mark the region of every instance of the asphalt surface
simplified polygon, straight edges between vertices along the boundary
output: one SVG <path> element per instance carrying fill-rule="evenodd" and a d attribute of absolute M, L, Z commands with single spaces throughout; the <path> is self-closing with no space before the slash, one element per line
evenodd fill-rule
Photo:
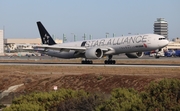
<path fill-rule="evenodd" d="M 25 56 L 20 57 L 14 56 L 16 57 L 0 56 L 0 60 L 6 60 L 2 62 L 0 62 L 0 65 L 24 65 L 29 66 L 27 65 L 32 66 L 32 65 L 35 66 L 88 66 L 105 67 L 103 66 L 112 67 L 180 67 L 180 64 L 151 64 L 152 65 L 146 64 L 109 64 L 111 65 L 102 63 L 89 64 L 73 63 L 51 63 L 45 62 L 47 63 L 37 62 L 23 62 L 23 60 L 32 60 L 36 61 L 41 60 L 45 60 L 58 59 L 56 58 L 55 58 L 47 56 L 33 56 L 29 57 Z M 137 59 L 142 60 L 155 60 L 159 61 L 164 60 L 168 60 L 173 61 L 180 60 L 180 57 L 162 57 L 158 59 L 154 58 L 155 57 L 144 56 L 141 58 L 137 58 Z M 113 59 L 132 60 L 136 60 L 136 59 L 132 59 L 128 58 L 124 55 L 120 55 L 118 56 L 113 56 Z M 7 60 L 20 60 L 17 62 L 4 62 Z M 21 59 L 22 61 L 22 62 L 20 61 Z"/>
<path fill-rule="evenodd" d="M 56 59 L 58 58 L 47 56 L 29 56 L 31 57 L 25 56 L 20 56 L 22 57 L 16 56 L 0 56 L 0 60 L 47 60 L 52 59 Z M 137 59 L 153 59 L 160 60 L 164 59 L 169 60 L 167 59 L 171 60 L 176 59 L 180 59 L 180 57 L 161 57 L 158 59 L 157 59 L 154 57 L 150 57 L 147 55 L 145 55 L 141 58 L 134 58 Z M 113 56 L 113 59 L 131 59 L 133 58 L 128 58 L 126 55 L 122 54 L 118 55 Z"/>

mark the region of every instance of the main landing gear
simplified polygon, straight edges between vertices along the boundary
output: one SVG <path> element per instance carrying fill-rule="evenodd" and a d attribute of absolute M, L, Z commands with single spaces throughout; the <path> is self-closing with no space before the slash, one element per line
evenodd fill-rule
<path fill-rule="evenodd" d="M 81 63 L 84 64 L 93 64 L 93 62 L 94 61 L 90 60 L 84 59 L 86 60 L 82 60 Z"/>
<path fill-rule="evenodd" d="M 106 60 L 105 59 L 104 64 L 116 64 L 116 61 L 114 60 L 112 60 L 112 55 L 109 55 L 108 58 L 108 60 Z M 93 64 L 93 62 L 94 61 L 85 59 L 80 62 L 83 64 Z"/>
<path fill-rule="evenodd" d="M 114 60 L 112 60 L 112 55 L 109 55 L 108 58 L 108 60 L 106 60 L 105 59 L 104 64 L 116 64 L 116 61 Z"/>

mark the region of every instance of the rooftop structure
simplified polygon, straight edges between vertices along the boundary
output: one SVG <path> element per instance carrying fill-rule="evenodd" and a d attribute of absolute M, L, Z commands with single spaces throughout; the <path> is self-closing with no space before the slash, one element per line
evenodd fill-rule
<path fill-rule="evenodd" d="M 173 42 L 180 43 L 180 38 L 178 36 L 177 38 L 172 40 Z"/>

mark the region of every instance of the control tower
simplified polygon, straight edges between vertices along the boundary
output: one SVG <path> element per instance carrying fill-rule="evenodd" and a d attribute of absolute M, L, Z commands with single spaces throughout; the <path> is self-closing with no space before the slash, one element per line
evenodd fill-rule
<path fill-rule="evenodd" d="M 158 34 L 163 36 L 168 39 L 168 25 L 167 20 L 166 22 L 164 18 L 157 18 L 157 21 L 154 22 L 154 34 Z"/>

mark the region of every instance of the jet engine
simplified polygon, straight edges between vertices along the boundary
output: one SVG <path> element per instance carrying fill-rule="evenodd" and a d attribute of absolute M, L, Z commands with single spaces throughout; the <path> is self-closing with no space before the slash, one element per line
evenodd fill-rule
<path fill-rule="evenodd" d="M 125 55 L 129 58 L 140 58 L 145 54 L 142 52 L 136 52 L 134 53 L 126 53 Z"/>
<path fill-rule="evenodd" d="M 91 49 L 87 49 L 85 53 L 85 57 L 88 59 L 95 59 L 102 58 L 103 54 L 103 51 L 99 48 L 89 48 Z"/>

